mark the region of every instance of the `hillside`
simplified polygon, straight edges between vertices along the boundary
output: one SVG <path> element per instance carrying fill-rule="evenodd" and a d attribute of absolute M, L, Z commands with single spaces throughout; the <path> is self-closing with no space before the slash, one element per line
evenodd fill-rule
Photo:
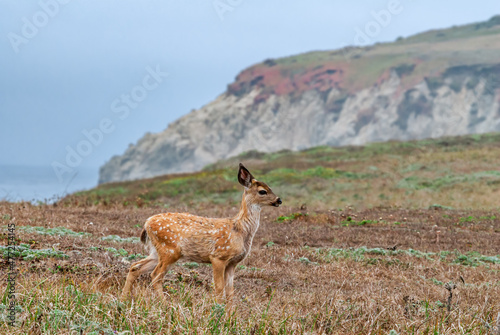
<path fill-rule="evenodd" d="M 207 167 L 202 172 L 167 175 L 143 180 L 108 183 L 91 190 L 70 195 L 59 202 L 65 206 L 107 206 L 118 205 L 126 207 L 161 207 L 176 211 L 192 211 L 218 205 L 238 207 L 242 190 L 236 179 L 236 167 L 241 160 L 261 180 L 268 183 L 283 200 L 287 206 L 298 207 L 302 205 L 323 210 L 352 206 L 363 209 L 381 206 L 385 207 L 424 208 L 435 205 L 457 208 L 493 209 L 498 207 L 500 192 L 500 173 L 499 169 L 500 145 L 500 133 L 416 141 L 378 143 L 354 147 L 317 147 L 297 152 L 283 151 L 275 153 L 249 152 Z"/>
<path fill-rule="evenodd" d="M 269 59 L 243 70 L 228 87 L 227 91 L 205 106 L 186 115 L 170 125 L 165 131 L 155 134 L 147 134 L 121 156 L 115 156 L 101 168 L 99 183 L 152 177 L 168 173 L 197 171 L 209 164 L 252 150 L 263 152 L 276 152 L 282 150 L 299 150 L 321 145 L 336 146 L 355 145 L 388 140 L 408 140 L 500 131 L 500 16 L 495 16 L 489 21 L 427 32 L 393 42 L 360 48 L 351 47 L 339 50 L 313 52 L 277 59 Z"/>

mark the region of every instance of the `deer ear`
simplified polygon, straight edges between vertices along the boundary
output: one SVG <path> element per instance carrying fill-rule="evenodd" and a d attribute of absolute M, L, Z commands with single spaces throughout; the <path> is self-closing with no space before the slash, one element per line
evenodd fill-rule
<path fill-rule="evenodd" d="M 252 180 L 254 178 L 250 172 L 240 163 L 239 165 L 238 180 L 241 185 L 248 188 L 251 186 Z"/>

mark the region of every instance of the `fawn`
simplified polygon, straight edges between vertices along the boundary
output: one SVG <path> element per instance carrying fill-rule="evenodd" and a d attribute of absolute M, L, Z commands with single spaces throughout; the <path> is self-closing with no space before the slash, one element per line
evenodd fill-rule
<path fill-rule="evenodd" d="M 182 258 L 186 260 L 202 263 L 211 263 L 213 268 L 213 276 L 216 296 L 219 301 L 223 298 L 225 290 L 226 302 L 231 303 L 233 295 L 233 278 L 236 265 L 244 259 L 250 251 L 254 236 L 259 226 L 261 206 L 273 206 L 278 207 L 283 203 L 265 183 L 257 181 L 247 169 L 240 163 L 238 175 L 238 181 L 244 188 L 241 205 L 239 212 L 234 218 L 211 218 L 201 217 L 185 213 L 167 213 L 155 215 L 147 219 L 141 234 L 141 241 L 150 247 L 150 255 L 146 258 L 131 265 L 122 294 L 122 299 L 126 298 L 131 291 L 133 282 L 142 274 L 151 273 L 153 288 L 163 297 L 162 280 L 169 266 Z"/>

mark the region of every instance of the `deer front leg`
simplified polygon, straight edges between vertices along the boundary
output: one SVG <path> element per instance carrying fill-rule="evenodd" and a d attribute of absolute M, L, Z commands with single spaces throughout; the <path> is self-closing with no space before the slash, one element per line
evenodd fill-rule
<path fill-rule="evenodd" d="M 230 264 L 226 266 L 224 275 L 225 279 L 225 290 L 226 302 L 230 305 L 232 305 L 233 295 L 234 292 L 233 281 L 235 269 L 236 264 Z"/>
<path fill-rule="evenodd" d="M 150 255 L 149 257 L 143 260 L 133 263 L 129 271 L 125 285 L 122 292 L 121 299 L 125 300 L 131 292 L 132 285 L 139 276 L 144 273 L 149 273 L 154 269 L 158 262 L 156 258 Z"/>
<path fill-rule="evenodd" d="M 215 258 L 211 260 L 211 261 L 213 269 L 213 279 L 214 281 L 216 298 L 218 303 L 222 303 L 223 298 L 224 294 L 224 276 L 226 265 L 224 261 Z"/>

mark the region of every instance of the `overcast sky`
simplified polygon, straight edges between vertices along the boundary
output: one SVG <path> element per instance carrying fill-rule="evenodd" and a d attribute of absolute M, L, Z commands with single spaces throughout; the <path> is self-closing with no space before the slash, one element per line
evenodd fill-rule
<path fill-rule="evenodd" d="M 275 58 L 315 50 L 327 50 L 355 44 L 356 29 L 364 30 L 367 23 L 374 20 L 373 14 L 397 5 L 397 10 L 370 40 L 374 42 L 395 40 L 399 36 L 407 36 L 426 30 L 486 20 L 500 12 L 500 0 L 470 1 L 401 0 L 399 5 L 387 1 L 265 0 L 193 0 L 187 1 L 139 0 L 0 0 L 0 164 L 49 166 L 54 162 L 65 163 L 67 150 L 76 150 L 86 139 L 84 130 L 94 135 L 90 149 L 83 144 L 79 149 L 87 153 L 76 165 L 97 168 L 115 154 L 122 154 L 130 143 L 134 143 L 147 132 L 160 132 L 179 117 L 206 104 L 224 91 L 242 69 L 268 58 Z M 102 138 L 91 129 L 101 128 Z"/>

